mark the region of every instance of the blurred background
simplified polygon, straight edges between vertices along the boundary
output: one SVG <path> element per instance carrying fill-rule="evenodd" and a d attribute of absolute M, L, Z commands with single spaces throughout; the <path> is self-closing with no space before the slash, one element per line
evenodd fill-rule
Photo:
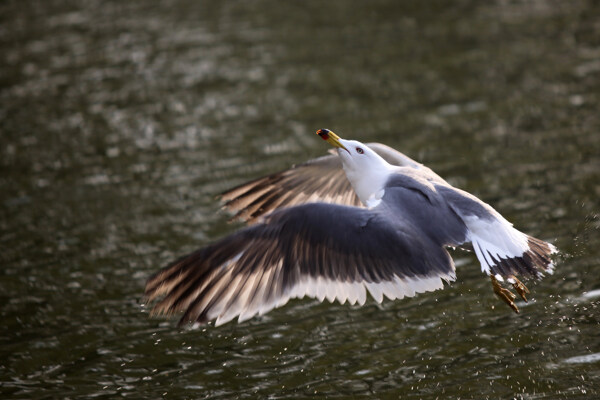
<path fill-rule="evenodd" d="M 0 392 L 4 398 L 299 398 L 311 396 L 366 398 L 582 399 L 600 396 L 600 205 L 600 3 L 596 1 L 332 1 L 324 2 L 148 0 L 22 1 L 0 1 Z M 474 255 L 455 251 L 459 279 L 443 291 L 379 305 L 370 299 L 362 308 L 303 299 L 249 321 L 191 331 L 176 329 L 176 320 L 150 318 L 141 301 L 146 278 L 166 263 L 239 228 L 220 212 L 215 196 L 231 186 L 325 153 L 329 147 L 313 134 L 319 128 L 330 128 L 345 138 L 383 142 L 430 166 L 448 181 L 490 203 L 521 230 L 554 243 L 562 251 L 555 274 L 538 283 L 528 282 L 533 298 L 517 316 L 496 298 Z"/>

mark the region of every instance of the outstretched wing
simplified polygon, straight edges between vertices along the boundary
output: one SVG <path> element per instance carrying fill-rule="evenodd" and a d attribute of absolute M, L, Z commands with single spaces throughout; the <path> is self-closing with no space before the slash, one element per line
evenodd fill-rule
<path fill-rule="evenodd" d="M 259 217 L 279 208 L 314 202 L 321 202 L 362 207 L 362 204 L 349 183 L 342 168 L 341 160 L 337 154 L 331 154 L 292 167 L 292 168 L 245 183 L 223 193 L 220 198 L 226 204 L 222 207 L 234 213 L 234 218 L 252 223 Z M 405 166 L 432 171 L 420 164 L 401 153 L 385 145 L 377 143 L 371 143 L 367 145 L 392 165 Z"/>
<path fill-rule="evenodd" d="M 373 210 L 321 203 L 314 203 L 278 210 L 266 217 L 263 222 L 243 229 L 209 246 L 183 257 L 160 271 L 148 280 L 145 294 L 149 301 L 163 297 L 154 306 L 153 313 L 170 314 L 185 311 L 180 323 L 195 322 L 202 323 L 215 319 L 218 326 L 238 316 L 241 321 L 283 305 L 291 298 L 311 297 L 324 300 L 364 304 L 367 290 L 377 302 L 381 302 L 384 296 L 394 299 L 443 288 L 443 281 L 455 280 L 454 264 L 442 244 L 426 235 L 412 224 L 391 217 L 377 208 Z"/>
<path fill-rule="evenodd" d="M 333 154 L 315 159 L 296 165 L 289 169 L 256 179 L 238 186 L 223 193 L 220 198 L 224 203 L 223 208 L 236 213 L 232 219 L 253 222 L 259 217 L 276 209 L 286 207 L 313 202 L 320 202 L 358 206 L 363 206 L 349 183 L 342 168 L 341 160 L 337 154 Z"/>

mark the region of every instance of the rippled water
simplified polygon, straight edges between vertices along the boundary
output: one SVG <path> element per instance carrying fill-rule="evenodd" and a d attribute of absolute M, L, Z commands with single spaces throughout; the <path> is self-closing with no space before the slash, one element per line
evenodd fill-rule
<path fill-rule="evenodd" d="M 308 396 L 397 398 L 593 398 L 600 395 L 600 217 L 600 7 L 593 1 L 324 2 L 66 1 L 0 2 L 0 378 L 0 392 L 4 398 L 296 398 Z M 219 210 L 213 196 L 233 185 L 324 153 L 327 147 L 313 133 L 325 126 L 349 138 L 388 143 L 427 164 L 452 183 L 474 193 L 497 208 L 520 229 L 554 243 L 563 251 L 556 274 L 536 284 L 529 282 L 535 298 L 516 316 L 495 298 L 473 255 L 455 251 L 459 280 L 443 291 L 379 305 L 371 300 L 362 308 L 299 299 L 258 319 L 192 331 L 178 330 L 174 320 L 151 319 L 140 303 L 146 277 L 167 262 L 236 229 Z"/>

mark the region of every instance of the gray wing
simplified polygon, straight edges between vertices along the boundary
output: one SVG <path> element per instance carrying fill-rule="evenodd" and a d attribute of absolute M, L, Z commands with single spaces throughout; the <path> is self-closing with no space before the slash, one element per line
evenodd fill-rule
<path fill-rule="evenodd" d="M 275 211 L 259 223 L 241 230 L 207 247 L 183 257 L 160 271 L 148 280 L 145 294 L 149 301 L 163 297 L 154 307 L 153 313 L 170 314 L 184 311 L 180 323 L 202 323 L 215 319 L 217 326 L 238 316 L 241 321 L 283 305 L 291 298 L 311 297 L 324 300 L 364 304 L 367 291 L 380 303 L 384 296 L 394 299 L 443 288 L 443 281 L 455 280 L 454 263 L 441 243 L 423 233 L 418 226 L 386 213 L 385 208 L 369 209 L 320 203 L 297 206 Z"/>
<path fill-rule="evenodd" d="M 236 214 L 232 219 L 238 219 L 252 223 L 259 217 L 279 208 L 314 202 L 320 202 L 361 207 L 363 206 L 347 179 L 343 170 L 341 160 L 337 154 L 331 154 L 292 167 L 292 168 L 245 183 L 223 193 L 220 197 L 224 203 L 223 208 Z M 370 143 L 366 144 L 392 165 L 405 166 L 423 170 L 437 176 L 428 168 L 418 163 L 400 152 L 380 143 Z"/>

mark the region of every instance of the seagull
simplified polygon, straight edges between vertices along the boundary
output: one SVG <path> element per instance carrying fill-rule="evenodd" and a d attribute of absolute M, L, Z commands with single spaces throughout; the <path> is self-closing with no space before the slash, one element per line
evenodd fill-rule
<path fill-rule="evenodd" d="M 236 213 L 233 218 L 247 222 L 247 226 L 205 247 L 179 258 L 150 277 L 145 288 L 146 302 L 154 302 L 152 315 L 182 314 L 179 324 L 202 324 L 215 320 L 215 327 L 237 318 L 241 322 L 286 304 L 290 299 L 308 297 L 324 301 L 364 305 L 368 293 L 379 304 L 386 298 L 394 300 L 440 289 L 456 279 L 455 266 L 447 248 L 470 246 L 474 251 L 484 273 L 490 277 L 494 293 L 518 313 L 515 294 L 500 283 L 507 281 L 525 302 L 530 291 L 516 276 L 539 279 L 554 269 L 551 255 L 557 251 L 553 245 L 519 231 L 493 208 L 473 195 L 452 186 L 426 166 L 385 145 L 342 139 L 329 129 L 318 129 L 317 134 L 334 147 L 330 154 L 238 186 L 220 195 L 225 209 Z"/>

